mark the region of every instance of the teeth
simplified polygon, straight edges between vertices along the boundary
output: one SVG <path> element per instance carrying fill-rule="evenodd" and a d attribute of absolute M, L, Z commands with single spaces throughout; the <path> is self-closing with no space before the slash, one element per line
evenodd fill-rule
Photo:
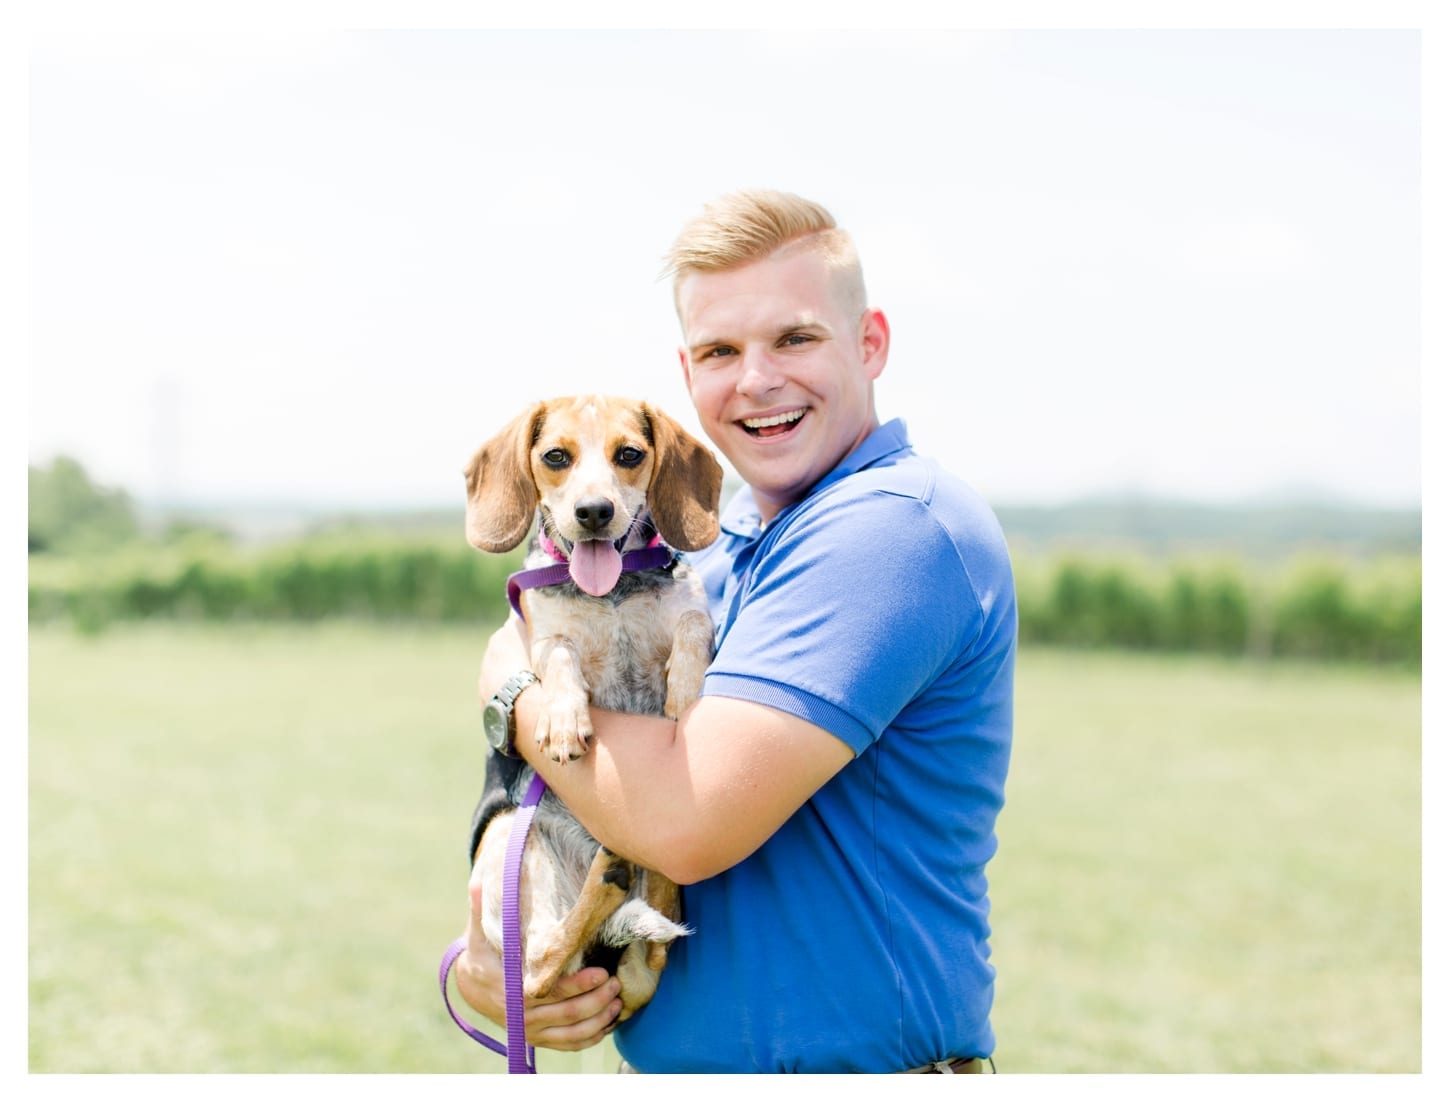
<path fill-rule="evenodd" d="M 804 416 L 804 409 L 799 409 L 790 412 L 766 418 L 745 419 L 741 422 L 747 429 L 758 429 L 794 422 Z"/>

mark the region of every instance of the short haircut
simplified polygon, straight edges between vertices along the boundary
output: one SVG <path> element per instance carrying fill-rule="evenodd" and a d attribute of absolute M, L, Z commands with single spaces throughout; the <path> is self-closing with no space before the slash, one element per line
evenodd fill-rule
<path fill-rule="evenodd" d="M 823 206 L 794 194 L 773 190 L 747 189 L 726 194 L 706 204 L 702 212 L 686 224 L 667 254 L 664 275 L 672 277 L 677 311 L 680 281 L 690 273 L 726 271 L 764 258 L 794 243 L 819 251 L 836 277 L 844 302 L 856 316 L 865 311 L 867 299 L 858 255 L 853 241 Z"/>

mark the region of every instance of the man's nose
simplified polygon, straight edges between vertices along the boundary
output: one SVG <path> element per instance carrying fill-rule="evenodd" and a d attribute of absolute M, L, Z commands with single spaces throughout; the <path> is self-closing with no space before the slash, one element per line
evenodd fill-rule
<path fill-rule="evenodd" d="M 742 370 L 736 388 L 738 393 L 752 397 L 767 393 L 780 387 L 784 380 L 784 376 L 768 351 L 747 348 L 742 355 Z"/>

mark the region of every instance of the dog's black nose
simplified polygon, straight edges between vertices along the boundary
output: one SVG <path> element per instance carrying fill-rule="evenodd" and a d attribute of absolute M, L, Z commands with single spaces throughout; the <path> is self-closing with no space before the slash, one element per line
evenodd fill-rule
<path fill-rule="evenodd" d="M 604 498 L 585 499 L 576 504 L 575 517 L 582 528 L 591 532 L 596 532 L 608 525 L 612 520 L 615 512 L 613 503 Z"/>

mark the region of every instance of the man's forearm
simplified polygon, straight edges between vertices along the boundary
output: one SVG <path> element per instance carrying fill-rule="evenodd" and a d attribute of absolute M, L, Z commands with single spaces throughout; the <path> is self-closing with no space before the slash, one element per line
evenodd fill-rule
<path fill-rule="evenodd" d="M 676 722 L 659 717 L 633 715 L 589 709 L 595 732 L 584 757 L 562 764 L 545 758 L 533 735 L 540 711 L 539 690 L 522 693 L 515 706 L 517 750 L 540 774 L 591 834 L 606 847 L 638 864 L 670 874 L 664 866 L 681 848 L 677 826 L 697 819 L 700 812 L 679 782 L 680 763 L 675 753 Z"/>
<path fill-rule="evenodd" d="M 596 735 L 584 757 L 563 765 L 544 759 L 532 737 L 540 706 L 538 688 L 520 695 L 516 712 L 519 749 L 596 839 L 620 855 L 685 885 L 718 874 L 753 853 L 823 784 L 852 759 L 851 748 L 831 734 L 807 722 L 759 704 L 713 696 L 702 697 L 676 721 L 591 710 Z"/>

